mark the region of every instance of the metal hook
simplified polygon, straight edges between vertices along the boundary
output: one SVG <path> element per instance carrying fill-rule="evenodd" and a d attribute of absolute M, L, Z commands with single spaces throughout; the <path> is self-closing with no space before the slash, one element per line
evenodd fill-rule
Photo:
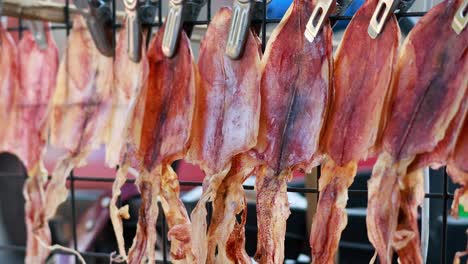
<path fill-rule="evenodd" d="M 112 12 L 110 6 L 110 0 L 74 0 L 75 5 L 80 9 L 80 13 L 86 18 L 86 22 L 90 33 L 93 39 L 97 49 L 104 55 L 110 57 L 114 55 L 113 40 L 113 33 Z M 87 12 L 83 11 L 87 8 L 90 10 Z"/>
<path fill-rule="evenodd" d="M 166 57 L 171 57 L 175 55 L 177 45 L 180 31 L 182 27 L 184 19 L 196 19 L 202 6 L 205 4 L 206 0 L 171 0 L 169 4 L 169 9 L 168 14 L 166 20 L 166 24 L 163 38 L 162 47 L 162 51 Z"/>
<path fill-rule="evenodd" d="M 263 8 L 262 0 L 235 0 L 233 6 L 233 11 L 227 43 L 226 48 L 226 55 L 233 59 L 237 59 L 241 56 L 247 37 L 250 27 L 252 17 L 256 17 L 260 15 Z M 268 5 L 272 0 L 267 0 Z"/>
<path fill-rule="evenodd" d="M 451 25 L 454 31 L 458 34 L 459 34 L 463 31 L 466 26 L 468 22 L 467 10 L 468 8 L 468 0 L 465 0 L 460 7 L 456 12 L 453 20 Z"/>
<path fill-rule="evenodd" d="M 30 30 L 35 41 L 40 49 L 43 50 L 47 49 L 48 47 L 47 39 L 45 31 L 44 22 L 40 21 L 32 20 L 27 20 L 26 22 L 28 27 Z"/>
<path fill-rule="evenodd" d="M 306 28 L 304 34 L 306 38 L 309 42 L 313 42 L 313 41 L 318 34 L 322 28 L 326 20 L 332 13 L 335 15 L 340 15 L 344 13 L 352 2 L 354 0 L 318 0 L 317 5 L 315 6 L 311 16 L 307 23 Z"/>

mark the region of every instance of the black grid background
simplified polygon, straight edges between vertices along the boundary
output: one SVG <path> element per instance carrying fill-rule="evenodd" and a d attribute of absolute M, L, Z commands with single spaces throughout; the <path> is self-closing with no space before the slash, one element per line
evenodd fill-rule
<path fill-rule="evenodd" d="M 447 222 L 449 211 L 449 201 L 453 199 L 454 195 L 449 192 L 449 181 L 445 168 L 443 168 L 443 187 L 441 192 L 430 192 L 425 194 L 425 198 L 434 199 L 443 202 L 442 211 L 442 221 L 440 257 L 440 263 L 444 264 L 447 263 Z M 77 250 L 77 218 L 76 201 L 75 197 L 76 191 L 75 183 L 80 181 L 85 182 L 114 182 L 111 178 L 100 177 L 78 176 L 72 171 L 67 180 L 69 184 L 71 209 L 72 240 L 74 249 Z M 262 49 L 265 50 L 267 39 L 266 33 L 267 24 L 275 24 L 280 22 L 280 19 L 267 19 L 266 8 L 267 4 L 267 0 L 262 0 L 263 4 L 263 18 L 259 20 L 253 20 L 252 23 L 261 23 L 261 29 Z M 207 0 L 204 8 L 206 8 L 206 17 L 192 21 L 185 21 L 184 23 L 195 25 L 206 25 L 210 23 L 212 16 L 212 3 L 216 0 Z M 156 263 L 170 263 L 167 253 L 168 249 L 167 240 L 167 226 L 165 216 L 161 213 L 162 222 L 163 260 Z M 109 253 L 99 252 L 87 251 L 79 253 L 86 258 L 95 258 L 103 260 L 109 260 Z M 157 4 L 158 6 L 157 21 L 153 24 L 148 26 L 157 27 L 161 26 L 163 22 L 162 5 L 168 4 L 169 0 L 159 0 Z M 310 193 L 318 194 L 318 188 L 313 188 L 288 187 L 286 191 L 305 194 Z M 51 30 L 64 30 L 68 36 L 72 27 L 71 22 L 61 24 L 55 24 L 51 26 Z M 23 252 L 26 250 L 25 246 L 8 245 L 0 245 L 0 251 L 18 251 Z M 396 14 L 397 18 L 408 17 L 422 17 L 427 12 L 405 12 Z M 356 190 L 350 189 L 348 192 L 351 199 L 357 196 L 367 196 L 367 190 Z M 20 37 L 23 30 L 27 30 L 21 23 L 22 19 L 19 17 L 19 27 L 8 27 L 7 31 L 18 31 Z M 72 0 L 66 0 L 64 9 L 66 21 L 71 21 L 70 17 L 69 6 Z M 350 20 L 353 16 L 333 15 L 330 18 L 332 22 L 342 20 Z M 180 186 L 201 186 L 203 182 L 185 181 L 180 181 Z M 115 19 L 116 9 L 116 0 L 112 0 L 113 16 Z M 26 175 L 8 174 L 2 173 L 1 176 L 12 177 L 24 176 Z M 253 190 L 255 186 L 249 185 L 244 185 L 244 190 Z M 121 25 L 115 22 L 114 25 L 114 34 Z M 130 178 L 126 183 L 133 183 L 136 181 Z M 318 177 L 320 177 L 320 167 L 318 170 Z M 66 254 L 70 254 L 66 252 L 54 251 Z"/>

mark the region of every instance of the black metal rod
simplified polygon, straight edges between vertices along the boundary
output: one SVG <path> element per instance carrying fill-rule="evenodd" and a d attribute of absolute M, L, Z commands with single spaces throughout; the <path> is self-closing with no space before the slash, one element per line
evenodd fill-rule
<path fill-rule="evenodd" d="M 167 252 L 167 243 L 166 245 L 167 237 L 167 233 L 166 218 L 164 213 L 162 213 L 162 231 L 161 229 L 162 235 L 162 245 L 163 257 L 163 261 L 164 263 L 168 263 Z"/>
<path fill-rule="evenodd" d="M 267 43 L 266 34 L 266 27 L 268 22 L 267 21 L 267 0 L 262 0 L 263 8 L 262 7 L 262 12 L 263 20 L 261 21 L 262 31 L 262 51 L 264 52 L 266 48 L 266 41 Z M 253 21 L 251 22 L 253 23 L 257 23 L 259 22 Z"/>
<path fill-rule="evenodd" d="M 71 223 L 73 228 L 72 229 L 72 234 L 74 249 L 77 250 L 78 248 L 77 228 L 76 206 L 75 189 L 75 184 L 73 169 L 70 174 L 70 182 L 71 208 L 72 212 Z M 78 264 L 78 259 L 76 259 L 76 260 Z"/>
<path fill-rule="evenodd" d="M 441 258 L 441 264 L 445 264 L 446 262 L 447 239 L 447 228 L 448 208 L 448 175 L 446 169 L 447 168 L 444 168 L 443 183 L 443 206 L 442 237 Z"/>
<path fill-rule="evenodd" d="M 76 251 L 78 248 L 77 227 L 76 207 L 75 188 L 74 174 L 72 169 L 69 176 L 70 180 L 70 184 L 71 206 L 71 217 L 72 231 L 73 247 Z M 69 25 L 70 21 L 69 2 L 71 0 L 66 0 L 65 3 L 65 11 L 64 9 L 66 24 L 65 22 L 66 35 L 68 36 L 70 33 L 70 29 L 71 27 Z M 78 257 L 75 257 L 75 262 L 78 263 Z"/>
<path fill-rule="evenodd" d="M 158 23 L 160 27 L 163 23 L 162 14 L 162 8 L 163 8 L 162 4 L 162 0 L 159 0 L 158 3 L 159 7 L 158 8 Z"/>
<path fill-rule="evenodd" d="M 101 177 L 87 176 L 74 176 L 74 182 L 94 182 L 111 183 L 115 180 L 112 178 Z M 447 192 L 444 196 L 444 193 L 435 193 L 431 192 L 425 194 L 425 198 L 436 199 L 444 199 L 445 196 L 448 201 L 454 198 L 454 194 Z M 288 187 L 287 192 L 308 193 L 318 193 L 318 189 L 311 188 L 293 187 Z M 180 181 L 180 186 L 191 186 L 195 187 L 198 186 L 202 186 L 202 182 L 196 181 Z M 369 190 L 362 190 L 350 189 L 348 191 L 350 195 L 366 195 Z M 24 176 L 17 173 L 0 173 L 0 177 L 19 177 Z M 254 190 L 254 185 L 243 185 L 244 189 L 249 190 Z M 127 179 L 125 183 L 135 183 L 136 179 Z M 70 177 L 66 178 L 69 182 Z M 318 170 L 319 176 L 320 174 L 320 170 Z"/>
<path fill-rule="evenodd" d="M 112 3 L 112 31 L 113 35 L 112 42 L 112 46 L 114 49 L 114 54 L 115 54 L 116 44 L 117 27 L 116 26 L 116 4 L 115 0 L 113 0 Z M 115 55 L 114 57 L 113 59 L 115 60 Z"/>
<path fill-rule="evenodd" d="M 210 21 L 211 22 L 212 15 L 211 8 L 211 0 L 207 0 L 207 13 L 206 18 L 209 24 Z"/>

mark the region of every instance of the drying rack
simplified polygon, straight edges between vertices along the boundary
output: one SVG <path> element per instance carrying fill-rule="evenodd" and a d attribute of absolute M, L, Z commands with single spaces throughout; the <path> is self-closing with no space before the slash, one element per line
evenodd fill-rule
<path fill-rule="evenodd" d="M 443 264 L 447 263 L 447 223 L 449 212 L 449 206 L 448 201 L 453 200 L 454 194 L 449 192 L 449 180 L 444 166 L 443 171 L 443 184 L 441 192 L 430 192 L 425 194 L 425 199 L 438 200 L 443 201 L 442 212 L 442 227 L 441 234 L 440 263 Z M 76 193 L 76 182 L 106 182 L 111 183 L 114 179 L 101 177 L 85 177 L 77 175 L 72 171 L 67 180 L 69 185 L 71 209 L 72 240 L 74 249 L 77 250 L 77 218 L 76 201 L 75 197 Z M 261 29 L 262 49 L 265 50 L 267 36 L 262 32 L 266 32 L 267 25 L 279 23 L 281 19 L 268 19 L 266 10 L 267 4 L 267 0 L 262 0 L 263 4 L 263 14 L 261 19 L 253 20 L 252 23 L 261 23 Z M 65 30 L 67 37 L 72 26 L 70 21 L 74 6 L 69 2 L 72 0 L 66 0 L 64 8 L 64 20 L 70 22 L 52 25 L 50 30 Z M 161 212 L 162 224 L 162 229 L 163 253 L 162 260 L 157 261 L 157 263 L 170 263 L 167 253 L 168 249 L 167 240 L 167 226 L 165 217 L 163 212 Z M 206 9 L 206 17 L 191 21 L 184 21 L 196 25 L 208 25 L 212 17 L 212 3 L 216 0 L 207 0 L 207 5 L 202 8 Z M 80 252 L 83 257 L 100 259 L 103 261 L 109 260 L 109 253 L 97 252 L 91 252 Z M 288 187 L 286 191 L 295 193 L 308 194 L 318 194 L 318 188 L 313 188 Z M 162 4 L 168 4 L 168 0 L 160 0 L 158 3 L 158 10 L 156 22 L 149 26 L 158 27 L 163 23 Z M 0 251 L 16 251 L 25 252 L 26 246 L 8 245 L 0 245 Z M 397 18 L 408 17 L 422 17 L 427 12 L 405 12 L 396 14 Z M 349 195 L 350 199 L 358 196 L 363 197 L 367 197 L 367 190 L 363 189 L 361 190 L 349 189 Z M 114 29 L 121 26 L 117 21 L 118 16 L 116 10 L 116 0 L 112 0 L 114 24 Z M 19 17 L 19 27 L 8 27 L 7 31 L 18 31 L 21 38 L 21 32 L 27 28 L 21 25 L 22 17 Z M 350 20 L 353 16 L 333 15 L 329 18 L 333 21 Z M 180 186 L 202 186 L 202 182 L 185 181 L 181 181 Z M 0 177 L 28 177 L 25 175 L 3 174 Z M 253 190 L 255 186 L 249 185 L 244 185 L 244 190 Z M 130 178 L 126 183 L 133 183 L 136 181 Z M 318 170 L 318 177 L 320 177 L 320 167 Z M 64 254 L 68 252 L 55 251 Z"/>

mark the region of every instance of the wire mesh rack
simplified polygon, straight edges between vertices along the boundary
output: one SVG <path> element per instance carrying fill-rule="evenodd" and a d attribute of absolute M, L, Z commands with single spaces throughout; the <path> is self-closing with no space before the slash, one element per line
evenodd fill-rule
<path fill-rule="evenodd" d="M 440 237 L 440 260 L 438 263 L 446 264 L 448 260 L 447 249 L 447 235 L 449 203 L 454 197 L 453 193 L 449 192 L 449 179 L 444 167 L 442 168 L 443 180 L 442 178 L 443 185 L 440 192 L 430 192 L 425 194 L 425 199 L 438 200 L 442 202 L 442 227 Z M 74 250 L 78 249 L 77 221 L 76 188 L 76 182 L 106 182 L 111 183 L 114 179 L 102 177 L 85 177 L 77 175 L 72 171 L 67 180 L 70 192 L 72 236 L 72 243 Z M 279 23 L 281 19 L 271 19 L 267 18 L 267 0 L 262 0 L 263 4 L 263 12 L 262 19 L 253 20 L 252 23 L 261 23 L 261 31 L 262 47 L 264 51 L 267 40 L 267 25 L 272 24 Z M 165 216 L 161 212 L 162 232 L 162 241 L 164 241 L 162 251 L 162 259 L 156 263 L 170 263 L 168 255 L 167 228 Z M 67 36 L 68 36 L 72 27 L 70 16 L 70 0 L 66 0 L 64 10 L 67 23 L 59 24 L 55 24 L 51 26 L 51 30 L 64 30 Z M 206 16 L 193 21 L 187 21 L 183 22 L 195 25 L 206 25 L 210 23 L 212 16 L 212 4 L 215 0 L 208 0 L 205 6 L 206 12 Z M 98 252 L 88 251 L 86 252 L 80 252 L 83 257 L 100 259 L 103 261 L 109 260 L 109 253 L 105 252 Z M 287 191 L 292 193 L 311 194 L 319 194 L 318 188 L 287 187 Z M 161 26 L 163 22 L 163 4 L 168 4 L 168 1 L 159 0 L 158 3 L 158 12 L 157 21 L 150 26 L 157 27 Z M 23 252 L 27 249 L 23 246 L 5 244 L 0 246 L 0 251 L 18 251 Z M 410 17 L 422 17 L 427 12 L 405 12 L 396 14 L 397 18 Z M 368 191 L 364 189 L 359 190 L 351 189 L 349 191 L 350 200 L 358 196 L 365 197 Z M 341 20 L 345 21 L 350 20 L 353 16 L 337 15 L 332 15 L 330 18 L 332 22 Z M 192 187 L 201 186 L 203 182 L 189 181 L 181 181 L 179 185 Z M 17 31 L 21 39 L 21 32 L 27 28 L 21 26 L 21 18 L 19 18 L 19 27 L 8 27 L 7 31 Z M 113 13 L 113 17 L 116 18 L 116 0 L 112 0 Z M 21 175 L 8 174 L 2 173 L 0 176 L 11 177 L 25 176 L 25 174 Z M 253 190 L 255 186 L 249 185 L 244 185 L 244 190 Z M 114 34 L 120 25 L 114 21 Z M 133 183 L 136 181 L 129 178 L 126 183 Z M 318 177 L 320 177 L 320 167 L 318 170 Z M 66 252 L 59 252 L 65 254 L 69 254 Z"/>

